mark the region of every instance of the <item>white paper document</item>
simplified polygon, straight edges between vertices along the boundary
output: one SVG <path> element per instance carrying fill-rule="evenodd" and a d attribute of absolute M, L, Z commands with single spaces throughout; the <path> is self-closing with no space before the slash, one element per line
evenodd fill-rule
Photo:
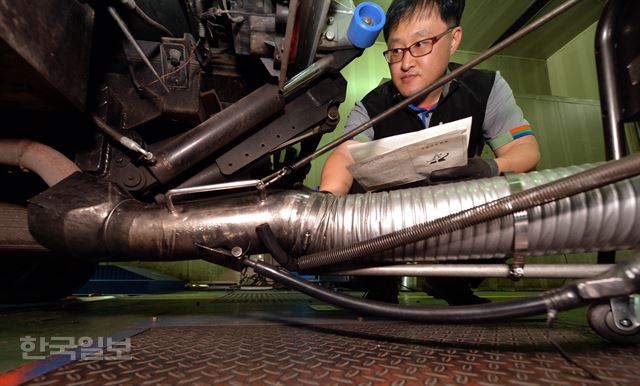
<path fill-rule="evenodd" d="M 465 165 L 467 161 L 467 154 L 472 118 L 468 117 L 460 120 L 414 132 L 389 137 L 365 143 L 351 145 L 347 147 L 356 162 L 347 168 L 363 188 L 369 191 L 382 189 L 417 181 L 424 179 L 434 170 Z"/>

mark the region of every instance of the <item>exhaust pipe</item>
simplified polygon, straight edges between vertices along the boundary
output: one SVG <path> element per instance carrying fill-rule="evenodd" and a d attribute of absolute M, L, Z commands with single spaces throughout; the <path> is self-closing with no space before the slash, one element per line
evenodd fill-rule
<path fill-rule="evenodd" d="M 41 177 L 48 186 L 54 185 L 65 178 L 76 172 L 80 171 L 79 167 L 65 156 L 54 149 L 41 143 L 25 139 L 0 139 L 0 164 L 14 166 L 27 169 L 32 171 Z"/>
<path fill-rule="evenodd" d="M 239 255 L 260 253 L 266 251 L 255 231 L 259 224 L 269 223 L 282 247 L 296 256 L 337 248 L 364 241 L 510 195 L 516 180 L 523 190 L 590 168 L 583 166 L 557 169 L 517 175 L 509 181 L 503 177 L 430 187 L 339 197 L 324 194 L 293 191 L 272 192 L 264 200 L 258 193 L 204 199 L 176 206 L 175 213 L 162 206 L 138 202 L 114 184 L 77 173 L 31 200 L 29 211 L 29 227 L 36 239 L 49 248 L 99 257 L 104 260 L 155 260 L 208 259 L 215 253 L 233 264 Z M 640 239 L 640 203 L 640 178 L 636 177 L 527 210 L 526 216 L 506 216 L 437 237 L 389 249 L 367 257 L 365 263 L 390 263 L 485 259 L 505 257 L 512 255 L 525 220 L 527 250 L 518 252 L 528 256 L 628 248 L 637 245 Z"/>
<path fill-rule="evenodd" d="M 73 174 L 80 171 L 79 167 L 65 156 L 56 150 L 39 142 L 26 139 L 0 139 L 0 164 L 7 165 L 29 170 L 39 176 L 48 186 L 52 186 Z M 47 250 L 35 240 L 29 232 L 27 218 L 27 210 L 24 206 L 0 201 L 0 252 L 46 252 Z M 5 190 L 12 187 L 5 186 Z"/>

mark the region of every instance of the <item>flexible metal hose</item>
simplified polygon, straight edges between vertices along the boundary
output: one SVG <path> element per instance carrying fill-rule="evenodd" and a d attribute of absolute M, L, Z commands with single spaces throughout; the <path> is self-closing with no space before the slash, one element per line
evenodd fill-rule
<path fill-rule="evenodd" d="M 362 262 L 368 264 L 400 264 L 406 262 L 458 261 L 509 257 L 516 252 L 524 256 L 538 256 L 599 250 L 603 248 L 626 249 L 640 242 L 640 206 L 636 203 L 640 195 L 640 176 L 529 209 L 523 217 L 521 212 L 450 233 L 404 245 L 364 258 Z M 358 242 L 372 239 L 490 202 L 518 191 L 540 185 L 581 171 L 594 166 L 584 165 L 502 177 L 420 188 L 342 197 L 309 196 L 304 215 L 287 217 L 283 233 L 279 228 L 281 222 L 276 218 L 270 223 L 281 244 L 294 255 L 299 256 L 352 245 Z M 515 248 L 525 243 L 525 248 Z"/>
<path fill-rule="evenodd" d="M 583 172 L 509 196 L 428 222 L 412 226 L 408 228 L 349 246 L 308 255 L 298 259 L 298 266 L 302 270 L 348 262 L 397 247 L 453 232 L 553 201 L 557 199 L 574 195 L 640 174 L 640 154 L 636 154 L 615 162 L 611 162 Z"/>

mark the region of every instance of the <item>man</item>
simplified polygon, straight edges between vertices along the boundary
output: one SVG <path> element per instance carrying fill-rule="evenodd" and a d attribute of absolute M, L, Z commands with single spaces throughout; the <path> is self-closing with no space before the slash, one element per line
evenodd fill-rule
<path fill-rule="evenodd" d="M 320 189 L 338 195 L 362 191 L 346 167 L 354 162 L 346 146 L 350 144 L 392 136 L 418 130 L 463 118 L 473 116 L 468 152 L 469 160 L 468 165 L 435 171 L 425 178 L 422 185 L 496 176 L 505 172 L 526 172 L 535 168 L 539 160 L 539 148 L 530 126 L 515 102 L 511 89 L 499 73 L 480 70 L 472 70 L 431 93 L 418 104 L 409 106 L 369 129 L 353 140 L 349 140 L 337 147 L 329 157 L 323 169 Z M 449 62 L 462 40 L 462 30 L 459 25 L 464 7 L 464 0 L 394 0 L 388 9 L 384 35 L 388 48 L 384 53 L 392 79 L 373 90 L 357 103 L 347 119 L 345 131 L 352 130 L 407 97 L 416 94 L 459 65 Z M 429 280 L 433 293 L 453 304 L 468 304 L 483 301 L 473 295 L 465 280 L 442 280 Z M 486 140 L 496 155 L 495 160 L 479 158 Z"/>

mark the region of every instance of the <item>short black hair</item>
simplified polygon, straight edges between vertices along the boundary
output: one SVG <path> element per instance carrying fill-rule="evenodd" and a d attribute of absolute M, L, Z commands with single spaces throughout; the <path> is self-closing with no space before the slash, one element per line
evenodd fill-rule
<path fill-rule="evenodd" d="M 437 7 L 441 18 L 450 26 L 459 26 L 464 8 L 465 4 L 465 0 L 394 0 L 389 7 L 386 16 L 387 20 L 383 30 L 385 41 L 387 40 L 392 29 L 396 28 L 402 21 L 421 15 L 427 16 L 431 12 Z"/>

